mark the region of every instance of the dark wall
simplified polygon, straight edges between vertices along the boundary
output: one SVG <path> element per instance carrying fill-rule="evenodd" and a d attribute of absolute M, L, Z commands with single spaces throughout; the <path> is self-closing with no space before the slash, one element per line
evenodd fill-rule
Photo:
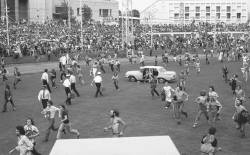
<path fill-rule="evenodd" d="M 9 13 L 8 13 L 10 21 L 10 22 L 14 22 L 15 20 L 15 0 L 7 0 L 7 5 L 9 9 Z"/>
<path fill-rule="evenodd" d="M 25 19 L 27 20 L 28 18 L 28 0 L 19 0 L 19 18 L 20 20 Z"/>

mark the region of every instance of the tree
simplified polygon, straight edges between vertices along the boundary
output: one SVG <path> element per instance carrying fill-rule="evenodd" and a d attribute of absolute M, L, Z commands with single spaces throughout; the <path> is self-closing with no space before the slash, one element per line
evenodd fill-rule
<path fill-rule="evenodd" d="M 134 9 L 133 11 L 132 9 L 132 15 L 133 17 L 137 17 L 140 18 L 140 12 L 139 11 Z"/>
<path fill-rule="evenodd" d="M 57 18 L 65 20 L 69 19 L 68 18 L 68 11 L 69 7 L 68 6 L 68 2 L 65 0 L 61 3 L 60 7 L 56 7 L 56 14 L 54 14 L 54 17 Z M 73 18 L 73 10 L 70 6 L 70 11 L 71 15 L 70 13 L 71 17 L 71 21 Z"/>
<path fill-rule="evenodd" d="M 89 22 L 92 18 L 92 10 L 88 5 L 84 4 L 82 10 L 82 17 L 84 22 Z"/>

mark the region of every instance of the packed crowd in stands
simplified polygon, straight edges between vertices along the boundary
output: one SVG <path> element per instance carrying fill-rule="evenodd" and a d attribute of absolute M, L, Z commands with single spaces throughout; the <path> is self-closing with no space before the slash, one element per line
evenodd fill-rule
<path fill-rule="evenodd" d="M 7 46 L 7 42 L 6 27 L 5 23 L 0 23 L 0 52 L 1 56 L 12 56 L 16 55 L 21 56 L 34 56 L 54 53 L 56 56 L 61 53 L 80 51 L 80 47 L 83 47 L 84 51 L 105 51 L 103 52 L 110 51 L 116 52 L 122 49 L 122 30 L 121 26 L 114 25 L 112 26 L 100 24 L 88 24 L 83 26 L 83 45 L 81 45 L 81 32 L 79 24 L 72 24 L 71 30 L 65 24 L 57 22 L 48 22 L 44 24 L 11 24 L 9 30 L 9 40 L 10 46 Z M 214 35 L 208 32 L 216 31 L 218 32 L 231 31 L 236 32 L 240 31 L 245 32 L 249 31 L 250 27 L 248 24 L 228 25 L 222 23 L 215 25 L 205 23 L 193 24 L 181 26 L 175 25 L 153 25 L 153 33 L 174 32 L 196 32 L 185 36 L 183 35 L 153 35 L 153 45 L 151 42 L 151 28 L 147 25 L 136 25 L 134 28 L 134 41 L 124 45 L 124 47 L 132 47 L 136 50 L 151 49 L 151 45 L 155 50 L 160 49 L 164 50 L 167 49 L 172 53 L 178 53 L 186 50 L 195 51 L 195 47 L 210 49 L 216 46 L 220 49 L 230 48 L 232 45 L 245 46 L 246 38 L 249 35 L 239 35 L 236 39 L 232 38 L 230 34 L 224 34 L 220 33 L 216 35 L 216 39 L 214 42 Z"/>

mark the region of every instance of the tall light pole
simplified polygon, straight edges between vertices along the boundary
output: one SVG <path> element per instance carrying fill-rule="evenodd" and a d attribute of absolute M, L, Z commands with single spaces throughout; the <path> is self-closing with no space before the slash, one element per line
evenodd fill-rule
<path fill-rule="evenodd" d="M 83 18 L 82 5 L 82 0 L 80 0 L 80 7 L 81 21 L 80 19 L 81 23 L 81 38 L 80 36 L 81 40 L 81 49 L 83 46 Z"/>
<path fill-rule="evenodd" d="M 122 50 L 124 47 L 124 22 L 123 17 L 124 19 L 123 13 L 123 9 L 121 10 L 121 14 L 122 20 L 121 18 L 122 30 Z"/>
<path fill-rule="evenodd" d="M 9 39 L 9 22 L 8 11 L 7 0 L 5 0 L 5 6 L 6 16 L 5 14 L 6 18 L 6 27 L 7 39 L 7 43 L 9 49 L 10 40 Z"/>
<path fill-rule="evenodd" d="M 70 30 L 71 28 L 71 19 L 70 14 L 71 16 L 70 4 L 70 0 L 68 0 L 68 25 Z"/>
<path fill-rule="evenodd" d="M 128 5 L 129 5 L 128 0 L 126 0 L 126 44 L 128 44 L 128 26 L 129 22 L 128 15 L 129 10 Z"/>

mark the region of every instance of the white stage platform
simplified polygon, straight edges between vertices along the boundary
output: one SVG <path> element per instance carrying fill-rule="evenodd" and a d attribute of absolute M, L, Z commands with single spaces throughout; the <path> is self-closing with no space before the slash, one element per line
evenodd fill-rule
<path fill-rule="evenodd" d="M 86 139 L 71 139 L 57 140 L 54 145 L 51 151 L 50 155 L 180 155 L 180 154 L 175 145 L 169 136 L 154 136 L 150 137 L 134 137 L 112 138 L 108 138 Z"/>

